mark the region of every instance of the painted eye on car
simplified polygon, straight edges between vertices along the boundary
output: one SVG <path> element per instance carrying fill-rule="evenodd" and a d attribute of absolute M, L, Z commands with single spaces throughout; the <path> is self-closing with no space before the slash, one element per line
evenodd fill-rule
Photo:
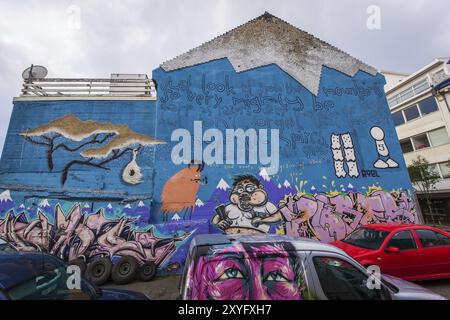
<path fill-rule="evenodd" d="M 288 282 L 288 279 L 282 275 L 278 272 L 271 272 L 265 277 L 265 281 L 285 282 Z"/>
<path fill-rule="evenodd" d="M 235 268 L 228 268 L 219 278 L 219 280 L 238 279 L 244 278 L 244 277 L 241 271 Z"/>

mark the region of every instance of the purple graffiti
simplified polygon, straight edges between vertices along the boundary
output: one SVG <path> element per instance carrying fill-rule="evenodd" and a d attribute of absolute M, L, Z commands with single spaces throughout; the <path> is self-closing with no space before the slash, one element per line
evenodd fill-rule
<path fill-rule="evenodd" d="M 315 238 L 319 240 L 328 242 L 343 239 L 357 227 L 363 225 L 386 222 L 395 222 L 414 223 L 416 219 L 415 211 L 413 203 L 408 196 L 406 192 L 396 193 L 397 192 L 390 193 L 383 191 L 376 191 L 367 195 L 351 192 L 345 195 L 329 196 L 325 194 L 317 194 L 310 196 L 304 196 L 300 197 L 289 195 L 286 200 L 280 207 L 285 225 L 286 234 L 296 237 L 304 237 Z"/>
<path fill-rule="evenodd" d="M 84 214 L 78 204 L 73 206 L 66 215 L 59 204 L 55 206 L 55 225 L 50 224 L 45 214 L 39 211 L 37 219 L 29 222 L 23 213 L 17 216 L 11 210 L 4 219 L 0 220 L 0 237 L 9 242 L 20 251 L 44 251 L 70 261 L 81 258 L 86 262 L 97 257 L 130 256 L 134 258 L 140 266 L 151 261 L 158 267 L 176 251 L 176 243 L 185 240 L 189 235 L 188 231 L 181 235 L 176 235 L 172 237 L 162 238 L 155 236 L 153 226 L 146 232 L 137 232 L 130 224 L 134 220 L 128 218 L 110 219 L 106 217 L 102 209 L 91 215 Z"/>

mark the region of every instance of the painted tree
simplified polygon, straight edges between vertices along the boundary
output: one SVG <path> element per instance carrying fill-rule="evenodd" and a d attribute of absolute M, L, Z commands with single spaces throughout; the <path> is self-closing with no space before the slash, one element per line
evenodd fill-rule
<path fill-rule="evenodd" d="M 414 159 L 409 167 L 408 165 L 408 171 L 413 185 L 417 187 L 424 195 L 426 202 L 428 214 L 432 214 L 432 209 L 431 194 L 432 190 L 436 189 L 436 185 L 441 179 L 440 175 L 436 171 L 432 169 L 427 159 L 419 155 L 415 160 Z"/>
<path fill-rule="evenodd" d="M 65 164 L 62 170 L 61 179 L 63 186 L 67 180 L 68 175 L 73 166 L 90 166 L 106 170 L 110 170 L 106 165 L 111 162 L 120 158 L 128 153 L 133 152 L 133 162 L 137 154 L 143 147 L 164 144 L 165 142 L 146 135 L 139 134 L 130 129 L 127 125 L 118 125 L 110 123 L 102 123 L 90 120 L 85 121 L 81 120 L 71 113 L 48 123 L 20 134 L 23 138 L 29 142 L 46 148 L 47 164 L 50 172 L 54 170 L 54 158 L 56 151 L 61 150 L 69 152 L 78 152 L 82 159 L 75 159 Z M 133 168 L 129 168 L 131 176 L 137 172 Z M 139 180 L 133 179 L 129 181 L 137 181 Z"/>

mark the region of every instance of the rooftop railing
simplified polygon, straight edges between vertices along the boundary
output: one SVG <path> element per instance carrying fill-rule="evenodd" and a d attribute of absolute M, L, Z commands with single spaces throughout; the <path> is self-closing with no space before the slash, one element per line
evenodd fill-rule
<path fill-rule="evenodd" d="M 38 79 L 24 80 L 23 87 L 21 91 L 21 97 L 143 97 L 156 98 L 156 87 L 155 82 L 151 79 L 88 79 L 48 78 Z"/>

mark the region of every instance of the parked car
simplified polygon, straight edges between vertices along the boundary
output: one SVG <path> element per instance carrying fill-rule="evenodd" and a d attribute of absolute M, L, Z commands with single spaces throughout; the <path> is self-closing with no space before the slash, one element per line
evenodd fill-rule
<path fill-rule="evenodd" d="M 308 239 L 294 239 L 286 236 L 272 235 L 214 235 L 197 235 L 191 243 L 180 287 L 181 298 L 185 300 L 296 300 L 312 299 L 327 300 L 356 300 L 373 299 L 378 300 L 401 299 L 446 299 L 441 296 L 417 285 L 394 277 L 370 275 L 365 268 L 339 248 L 331 245 Z"/>
<path fill-rule="evenodd" d="M 140 293 L 124 290 L 100 288 L 93 284 L 85 278 L 81 276 L 80 289 L 69 289 L 68 282 L 68 277 L 72 274 L 67 272 L 67 266 L 64 261 L 52 255 L 41 253 L 24 253 L 17 252 L 13 253 L 6 253 L 0 254 L 0 300 L 149 300 L 146 296 Z"/>
<path fill-rule="evenodd" d="M 14 246 L 7 242 L 2 239 L 0 239 L 0 254 L 5 253 L 17 252 L 18 251 Z"/>
<path fill-rule="evenodd" d="M 379 266 L 383 273 L 398 277 L 406 280 L 413 281 L 446 278 L 450 278 L 450 233 L 444 231 L 436 228 L 422 225 L 400 224 L 374 224 L 357 229 L 342 241 L 336 241 L 331 243 L 344 251 L 364 266 L 375 265 Z"/>

